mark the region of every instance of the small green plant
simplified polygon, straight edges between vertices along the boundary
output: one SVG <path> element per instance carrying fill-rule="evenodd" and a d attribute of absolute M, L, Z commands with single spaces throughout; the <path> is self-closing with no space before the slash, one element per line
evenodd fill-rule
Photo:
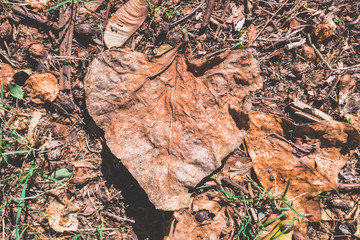
<path fill-rule="evenodd" d="M 286 195 L 290 186 L 290 181 L 287 182 L 283 193 L 279 196 L 273 196 L 263 188 L 253 183 L 251 184 L 259 190 L 258 196 L 253 199 L 249 194 L 236 195 L 225 190 L 219 181 L 214 177 L 209 177 L 215 181 L 216 185 L 203 185 L 196 188 L 197 189 L 214 188 L 223 194 L 226 200 L 238 215 L 237 224 L 237 239 L 240 240 L 244 239 L 253 240 L 259 239 L 262 232 L 267 226 L 284 217 L 287 211 L 291 211 L 295 213 L 297 217 L 292 220 L 289 226 L 276 233 L 271 239 L 275 239 L 287 232 L 297 219 L 307 219 L 293 208 L 291 203 L 286 199 Z M 277 216 L 265 222 L 260 221 L 256 222 L 255 221 L 249 210 L 260 203 L 263 204 L 270 204 L 273 213 L 278 213 Z M 243 209 L 241 214 L 239 208 Z"/>
<path fill-rule="evenodd" d="M 351 117 L 347 118 L 346 117 L 346 122 L 349 124 L 351 124 L 351 119 L 352 121 Z"/>
<path fill-rule="evenodd" d="M 0 197 L 1 202 L 0 210 L 6 211 L 9 206 L 15 204 L 17 210 L 14 223 L 15 223 L 15 239 L 23 239 L 26 231 L 32 228 L 24 222 L 22 224 L 21 217 L 25 209 L 39 214 L 45 217 L 48 217 L 42 212 L 32 208 L 28 205 L 27 201 L 29 193 L 28 189 L 35 181 L 38 177 L 42 177 L 63 185 L 65 184 L 50 176 L 41 173 L 40 168 L 37 162 L 37 156 L 44 150 L 37 149 L 31 146 L 28 138 L 20 135 L 23 133 L 12 127 L 11 122 L 5 117 L 10 116 L 17 116 L 22 114 L 14 110 L 9 106 L 5 104 L 3 85 L 1 85 L 1 100 L 0 109 L 4 112 L 0 117 L 1 126 L 0 131 L 0 167 L 7 169 L 4 172 L 8 175 L 2 175 L 0 179 L 1 184 L 5 183 L 11 180 L 14 188 L 18 190 L 15 195 L 3 196 Z M 16 87 L 17 94 L 22 93 L 21 87 Z M 22 99 L 22 95 L 17 95 L 13 96 Z"/>
<path fill-rule="evenodd" d="M 238 41 L 231 49 L 232 50 L 236 49 L 241 46 L 241 48 L 245 49 L 245 47 L 243 43 L 243 37 L 240 37 Z M 243 31 L 242 29 L 241 31 Z"/>
<path fill-rule="evenodd" d="M 146 2 L 148 6 L 150 11 L 149 16 L 150 18 L 154 13 L 154 8 L 150 2 L 148 1 L 150 0 L 146 0 Z"/>
<path fill-rule="evenodd" d="M 103 240 L 103 232 L 104 222 L 102 218 L 101 220 L 101 224 L 99 224 L 96 228 L 99 235 L 99 239 L 102 240 Z"/>
<path fill-rule="evenodd" d="M 20 86 L 16 84 L 11 84 L 9 81 L 8 85 L 10 93 L 12 96 L 18 99 L 23 99 L 23 95 L 24 93 L 21 86 Z"/>

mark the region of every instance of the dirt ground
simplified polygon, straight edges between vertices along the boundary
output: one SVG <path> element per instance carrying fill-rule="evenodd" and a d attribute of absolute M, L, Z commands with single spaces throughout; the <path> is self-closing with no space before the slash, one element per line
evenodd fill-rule
<path fill-rule="evenodd" d="M 94 10 L 91 5 L 76 0 L 52 9 L 59 1 L 8 0 L 0 2 L 0 80 L 2 84 L 0 113 L 1 118 L 0 201 L 0 239 L 162 239 L 173 213 L 156 210 L 138 183 L 107 147 L 102 130 L 98 128 L 87 112 L 83 79 L 92 60 L 106 49 L 103 41 L 104 27 L 111 16 L 126 1 L 116 0 L 96 1 L 101 4 Z M 262 88 L 251 93 L 248 98 L 252 103 L 252 110 L 284 117 L 296 123 L 305 123 L 315 121 L 295 113 L 293 101 L 300 101 L 326 114 L 335 120 L 351 124 L 359 129 L 360 79 L 360 2 L 347 0 L 336 1 L 330 0 L 305 1 L 225 0 L 216 1 L 209 22 L 205 27 L 201 26 L 207 6 L 207 1 L 164 0 L 157 4 L 141 26 L 125 44 L 127 48 L 147 54 L 152 57 L 166 44 L 174 46 L 185 40 L 189 45 L 194 59 L 211 57 L 230 49 L 246 49 L 259 61 L 264 82 Z M 309 223 L 307 234 L 309 239 L 360 239 L 359 197 L 360 177 L 360 153 L 357 148 L 339 174 L 339 190 L 319 194 L 322 210 L 328 212 L 329 218 L 316 223 Z M 51 96 L 35 98 L 27 81 L 35 73 L 51 73 L 61 82 L 66 82 L 66 74 L 71 73 L 67 86 L 61 85 L 53 100 Z M 72 4 L 76 10 L 73 10 L 75 27 L 71 38 L 72 46 L 67 57 L 59 53 L 62 40 L 55 24 L 62 26 L 61 10 Z M 260 226 L 252 219 L 249 223 L 251 230 L 243 230 L 244 224 L 235 224 L 232 239 L 254 239 L 249 231 L 257 232 Z M 253 189 L 255 200 L 252 207 L 258 211 L 271 208 L 271 200 L 257 197 L 264 192 L 260 189 Z M 252 170 L 239 184 L 248 188 L 250 183 L 260 183 Z M 194 189 L 194 194 L 205 193 L 206 189 Z M 233 184 L 229 184 L 226 189 L 236 191 Z M 292 239 L 306 239 L 295 235 Z M 67 34 L 60 29 L 60 35 Z M 241 154 L 247 157 L 245 149 Z M 35 114 L 42 116 L 36 120 Z"/>

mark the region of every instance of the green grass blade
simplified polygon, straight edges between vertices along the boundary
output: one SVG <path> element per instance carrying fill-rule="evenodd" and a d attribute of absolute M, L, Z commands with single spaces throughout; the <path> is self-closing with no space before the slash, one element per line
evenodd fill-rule
<path fill-rule="evenodd" d="M 285 190 L 281 198 L 283 200 L 284 200 L 288 190 L 290 184 L 290 180 L 288 180 L 286 186 Z"/>
<path fill-rule="evenodd" d="M 75 0 L 76 2 L 87 3 L 95 5 L 99 5 L 99 4 L 88 1 L 84 0 Z"/>
<path fill-rule="evenodd" d="M 19 136 L 12 128 L 11 130 L 11 128 L 7 123 L 1 116 L 0 118 L 4 124 L 10 131 L 14 136 L 15 140 L 20 143 L 25 144 L 22 140 L 24 138 L 20 137 Z"/>
<path fill-rule="evenodd" d="M 296 218 L 294 218 L 287 228 L 282 231 L 282 232 L 275 236 L 270 239 L 273 240 L 274 240 L 282 235 L 287 232 L 288 228 L 289 230 L 290 228 L 294 223 L 296 220 Z"/>
<path fill-rule="evenodd" d="M 71 240 L 76 240 L 82 235 L 85 230 L 83 230 L 83 231 L 71 238 Z"/>
<path fill-rule="evenodd" d="M 20 240 L 20 238 L 18 224 L 22 210 L 22 209 L 25 205 L 24 203 L 24 199 L 26 195 L 27 181 L 28 183 L 29 176 L 28 179 L 27 177 L 23 186 L 20 198 L 21 199 L 18 205 L 18 207 L 16 217 L 16 239 L 19 240 Z"/>
<path fill-rule="evenodd" d="M 272 223 L 278 219 L 285 215 L 285 212 L 281 213 L 280 215 L 273 219 L 267 222 L 263 223 L 260 224 L 264 227 Z"/>
<path fill-rule="evenodd" d="M 28 172 L 20 172 L 22 173 L 18 173 L 16 174 L 11 176 L 4 179 L 0 180 L 0 184 L 2 182 L 4 182 L 13 178 L 27 173 Z"/>
<path fill-rule="evenodd" d="M 16 151 L 12 151 L 4 153 L 1 154 L 4 155 L 6 155 L 4 156 L 15 154 L 27 153 L 30 151 L 26 150 L 18 150 Z"/>
<path fill-rule="evenodd" d="M 103 240 L 103 222 L 104 224 L 103 219 L 101 223 L 97 228 L 96 226 L 96 228 L 99 234 L 99 239 L 102 240 Z M 101 228 L 98 228 L 99 227 Z"/>
<path fill-rule="evenodd" d="M 49 11 L 56 8 L 68 3 L 72 1 L 73 0 L 66 0 L 62 2 L 54 6 L 53 6 L 46 10 L 47 11 Z"/>
<path fill-rule="evenodd" d="M 1 84 L 1 103 L 4 104 L 4 95 L 3 84 Z"/>
<path fill-rule="evenodd" d="M 60 184 L 64 186 L 65 184 L 62 182 L 58 180 L 57 179 L 50 176 L 46 174 L 42 174 L 41 176 L 48 179 Z"/>

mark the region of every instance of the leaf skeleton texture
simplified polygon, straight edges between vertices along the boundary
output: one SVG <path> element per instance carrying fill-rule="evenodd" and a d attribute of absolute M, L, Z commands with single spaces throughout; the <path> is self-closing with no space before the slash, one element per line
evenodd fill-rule
<path fill-rule="evenodd" d="M 89 113 L 95 121 L 104 131 L 107 144 L 114 155 L 120 159 L 145 191 L 156 208 L 169 211 L 188 207 L 190 195 L 188 190 L 194 187 L 205 177 L 221 166 L 222 160 L 231 153 L 241 144 L 246 133 L 246 128 L 239 129 L 234 120 L 247 115 L 241 111 L 243 98 L 252 90 L 259 88 L 262 83 L 259 65 L 249 52 L 240 50 L 224 53 L 214 59 L 196 64 L 192 64 L 175 48 L 157 59 L 147 61 L 147 55 L 125 49 L 110 49 L 99 55 L 93 61 L 85 78 L 86 100 Z"/>

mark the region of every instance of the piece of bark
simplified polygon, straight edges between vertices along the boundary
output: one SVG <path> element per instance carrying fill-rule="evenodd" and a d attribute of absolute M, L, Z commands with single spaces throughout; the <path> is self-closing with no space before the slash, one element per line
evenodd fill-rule
<path fill-rule="evenodd" d="M 14 5 L 11 8 L 11 9 L 14 13 L 26 18 L 27 19 L 35 22 L 41 25 L 49 27 L 52 30 L 59 31 L 59 26 L 55 23 L 43 18 L 38 15 L 34 13 L 29 11 L 26 7 Z"/>
<path fill-rule="evenodd" d="M 71 4 L 69 5 L 64 5 L 60 10 L 59 22 L 60 28 L 59 36 L 60 40 L 59 55 L 64 56 L 70 57 L 71 55 L 74 30 L 75 17 L 76 13 L 75 5 Z M 71 62 L 63 61 L 60 70 L 60 80 L 59 84 L 60 90 L 70 90 L 71 86 Z"/>
<path fill-rule="evenodd" d="M 206 27 L 208 24 L 209 23 L 212 12 L 215 6 L 215 0 L 208 0 L 208 1 L 206 9 L 204 16 L 203 22 L 202 23 L 202 27 Z"/>
<path fill-rule="evenodd" d="M 293 112 L 297 115 L 311 121 L 316 122 L 324 120 L 333 120 L 333 118 L 329 115 L 304 103 L 299 101 L 295 101 L 297 102 L 293 102 L 290 107 Z"/>

